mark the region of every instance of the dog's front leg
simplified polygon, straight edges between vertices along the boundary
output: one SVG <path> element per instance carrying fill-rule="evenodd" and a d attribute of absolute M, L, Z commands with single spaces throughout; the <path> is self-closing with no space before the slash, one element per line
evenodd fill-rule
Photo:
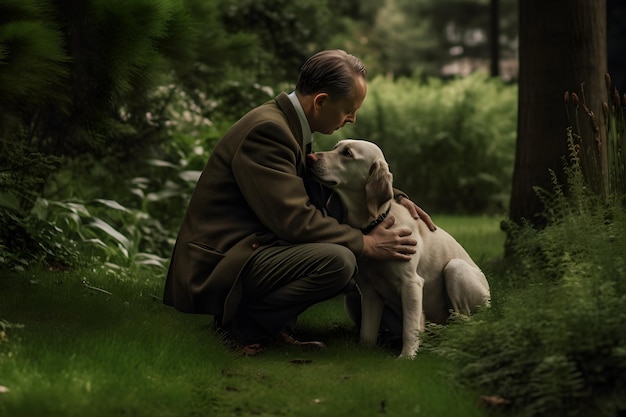
<path fill-rule="evenodd" d="M 374 345 L 377 343 L 379 330 L 384 307 L 384 301 L 371 285 L 366 283 L 362 283 L 359 288 L 361 293 L 361 303 L 362 311 L 360 335 L 360 340 L 362 344 Z"/>
<path fill-rule="evenodd" d="M 401 294 L 402 298 L 403 322 L 403 346 L 399 358 L 413 359 L 419 348 L 419 333 L 424 330 L 423 297 L 423 293 L 424 279 L 416 274 L 412 279 L 403 282 Z"/>

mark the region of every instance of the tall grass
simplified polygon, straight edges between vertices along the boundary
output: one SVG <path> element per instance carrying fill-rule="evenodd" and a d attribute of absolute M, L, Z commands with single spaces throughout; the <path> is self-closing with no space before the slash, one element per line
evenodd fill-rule
<path fill-rule="evenodd" d="M 566 92 L 564 98 L 567 114 L 571 124 L 568 135 L 573 147 L 572 157 L 576 159 L 586 182 L 593 192 L 602 196 L 606 199 L 616 199 L 613 203 L 625 204 L 624 198 L 626 194 L 626 94 L 622 97 L 619 92 L 612 84 L 610 75 L 606 74 L 605 79 L 609 102 L 603 104 L 603 113 L 600 120 L 585 104 L 585 89 L 581 85 L 580 96 L 575 92 Z"/>

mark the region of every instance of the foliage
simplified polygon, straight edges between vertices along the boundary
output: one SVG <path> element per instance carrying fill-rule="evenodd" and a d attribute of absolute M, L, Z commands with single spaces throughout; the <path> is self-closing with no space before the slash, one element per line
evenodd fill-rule
<path fill-rule="evenodd" d="M 35 0 L 5 0 L 0 6 L 0 60 L 3 64 L 0 73 L 0 94 L 3 98 L 0 108 L 5 117 L 7 110 L 14 106 L 25 108 L 30 105 L 41 105 L 47 100 L 54 100 L 57 94 L 63 93 L 58 87 L 61 82 L 66 81 L 68 76 L 67 65 L 70 59 L 63 47 L 63 39 L 57 22 L 44 17 L 51 12 L 51 6 L 47 3 Z"/>
<path fill-rule="evenodd" d="M 29 259 L 42 259 L 51 255 L 46 241 L 64 242 L 58 227 L 46 221 L 40 230 L 42 220 L 32 213 L 37 201 L 81 202 L 97 198 L 137 175 L 145 165 L 140 162 L 153 156 L 170 135 L 175 109 L 188 108 L 202 121 L 193 124 L 207 129 L 207 112 L 214 108 L 206 94 L 207 84 L 222 82 L 232 62 L 245 63 L 246 50 L 254 44 L 252 37 L 240 34 L 229 35 L 219 23 L 215 2 L 163 0 L 65 2 L 37 0 L 11 1 L 0 4 L 0 89 L 3 99 L 0 103 L 0 203 L 0 253 L 1 263 L 20 264 Z M 64 263 L 74 256 L 59 254 Z"/>
<path fill-rule="evenodd" d="M 622 254 L 626 251 L 626 214 L 619 204 L 608 204 L 589 188 L 572 141 L 572 164 L 567 166 L 567 193 L 554 179 L 554 193 L 541 195 L 546 205 L 547 226 L 539 231 L 530 225 L 520 226 L 510 223 L 511 251 L 505 274 L 510 281 L 492 294 L 492 308 L 461 326 L 451 326 L 444 342 L 435 349 L 459 362 L 461 376 L 472 384 L 509 400 L 516 416 L 551 416 L 614 416 L 626 409 L 623 393 L 626 388 L 626 312 L 623 307 L 626 300 L 626 262 Z"/>
<path fill-rule="evenodd" d="M 7 211 L 0 211 L 0 223 L 6 228 L 1 232 L 5 239 L 0 248 L 0 265 L 6 268 L 21 270 L 34 263 L 65 267 L 104 262 L 113 270 L 132 270 L 144 266 L 164 268 L 185 208 L 197 179 L 220 132 L 210 124 L 200 114 L 187 106 L 186 96 L 182 93 L 181 106 L 175 106 L 169 111 L 182 113 L 176 122 L 169 125 L 176 140 L 162 145 L 162 154 L 165 159 L 147 159 L 127 172 L 141 172 L 142 175 L 121 180 L 125 175 L 112 175 L 106 158 L 98 161 L 89 156 L 69 161 L 48 180 L 43 196 L 37 197 L 35 204 L 21 217 L 16 214 L 19 210 L 10 199 L 6 200 Z M 188 134 L 180 134 L 182 129 Z"/>
<path fill-rule="evenodd" d="M 516 132 L 517 88 L 477 73 L 469 77 L 446 81 L 432 78 L 424 83 L 411 77 L 395 81 L 380 77 L 371 80 L 368 87 L 368 97 L 359 111 L 356 124 L 348 126 L 330 137 L 315 139 L 325 147 L 330 147 L 343 137 L 363 138 L 376 142 L 384 151 L 394 175 L 394 185 L 406 192 L 427 211 L 449 213 L 471 213 L 502 212 L 506 207 L 510 190 Z"/>
<path fill-rule="evenodd" d="M 612 104 L 604 104 L 604 120 L 599 120 L 584 104 L 585 91 L 581 89 L 582 100 L 576 93 L 566 92 L 565 101 L 572 126 L 567 129 L 569 150 L 564 170 L 567 181 L 563 185 L 552 172 L 552 191 L 535 188 L 544 206 L 545 227 L 539 230 L 530 224 L 522 225 L 506 221 L 508 253 L 505 271 L 508 281 L 492 294 L 492 308 L 462 326 L 452 326 L 443 343 L 434 349 L 458 361 L 461 368 L 460 375 L 468 381 L 507 399 L 515 415 L 526 416 L 552 415 L 557 416 L 614 416 L 624 412 L 626 405 L 623 395 L 626 385 L 626 313 L 623 307 L 626 300 L 626 262 L 622 254 L 626 251 L 626 222 L 624 178 L 624 116 L 620 97 L 606 76 Z"/>
<path fill-rule="evenodd" d="M 602 125 L 596 115 L 586 106 L 584 84 L 581 88 L 582 99 L 575 93 L 565 92 L 565 99 L 566 110 L 571 124 L 568 134 L 573 147 L 572 157 L 579 163 L 585 180 L 594 193 L 601 195 L 606 199 L 617 199 L 616 203 L 626 203 L 626 138 L 626 96 L 622 99 L 618 90 L 612 85 L 610 76 L 606 74 L 605 79 L 610 103 L 603 103 Z"/>
<path fill-rule="evenodd" d="M 163 127 L 162 110 L 168 103 L 169 95 L 154 96 L 155 88 L 176 81 L 189 90 L 206 86 L 207 80 L 200 84 L 197 80 L 203 78 L 216 82 L 222 79 L 230 59 L 235 59 L 235 53 L 224 53 L 218 66 L 208 67 L 207 59 L 228 50 L 239 50 L 242 56 L 252 40 L 240 35 L 228 36 L 219 25 L 207 25 L 207 20 L 217 20 L 216 12 L 206 5 L 191 7 L 198 2 L 187 1 L 187 7 L 197 13 L 191 16 L 182 2 L 173 0 L 62 2 L 31 1 L 25 3 L 11 2 L 2 6 L 2 15 L 6 20 L 0 22 L 0 42 L 3 52 L 3 65 L 0 71 L 0 91 L 6 99 L 0 105 L 3 117 L 2 142 L 11 145 L 16 142 L 31 152 L 62 156 L 112 156 L 122 161 L 135 157 L 156 141 L 162 140 L 158 129 Z M 39 61 L 32 71 L 23 72 L 21 62 Z M 31 26 L 47 28 L 39 32 L 25 30 Z M 42 57 L 36 52 L 46 49 L 50 57 Z M 207 44 L 201 43 L 208 38 L 220 39 Z M 39 42 L 47 44 L 37 48 L 28 46 Z"/>
<path fill-rule="evenodd" d="M 492 35 L 490 31 L 490 0 L 451 0 L 443 1 L 421 0 L 386 0 L 382 1 L 361 1 L 350 15 L 360 17 L 345 23 L 345 31 L 338 31 L 332 43 L 347 45 L 348 49 L 365 59 L 372 74 L 383 74 L 395 77 L 408 77 L 418 75 L 435 76 L 465 73 L 470 69 L 487 68 L 490 59 L 489 52 Z M 500 35 L 498 40 L 501 57 L 505 59 L 515 58 L 517 51 L 517 2 L 512 0 L 500 0 Z"/>
<path fill-rule="evenodd" d="M 12 218 L 13 233 L 18 232 L 17 237 L 7 242 L 12 250 L 0 247 L 1 262 L 6 267 L 21 271 L 34 262 L 62 269 L 72 266 L 89 265 L 96 259 L 112 270 L 133 269 L 139 266 L 155 266 L 163 270 L 167 258 L 157 256 L 158 249 L 167 250 L 172 246 L 171 238 L 158 221 L 150 218 L 148 214 L 139 210 L 129 209 L 112 200 L 97 199 L 87 204 L 81 201 L 50 201 L 39 198 L 33 208 L 32 215 L 24 219 Z M 12 245 L 22 245 L 19 251 Z"/>
<path fill-rule="evenodd" d="M 363 38 L 346 35 L 356 26 L 365 34 L 384 5 L 374 1 L 346 2 L 336 7 L 325 2 L 273 2 L 181 0 L 89 1 L 6 0 L 0 6 L 0 149 L 0 257 L 3 265 L 24 266 L 23 262 L 42 261 L 66 264 L 77 257 L 75 245 L 83 241 L 62 235 L 68 230 L 51 222 L 58 216 L 40 218 L 34 206 L 46 200 L 54 210 L 67 210 L 70 203 L 88 205 L 97 200 L 113 201 L 134 213 L 138 209 L 167 232 L 168 240 L 177 226 L 190 191 L 190 183 L 207 159 L 215 139 L 245 111 L 273 96 L 275 89 L 290 88 L 301 62 L 311 53 L 335 43 L 337 47 L 357 46 Z M 161 257 L 166 255 L 160 243 L 149 249 L 142 243 L 142 249 Z M 133 235 L 117 224 L 112 228 L 128 237 Z M 103 220 L 120 213 L 96 214 Z M 113 251 L 122 250 L 114 239 Z M 377 57 L 368 50 L 367 59 Z"/>
<path fill-rule="evenodd" d="M 158 89 L 155 97 L 169 96 L 163 112 L 172 115 L 154 122 L 163 124 L 172 140 L 161 144 L 158 152 L 146 152 L 143 161 L 111 172 L 117 161 L 110 157 L 95 158 L 88 156 L 67 160 L 61 169 L 49 178 L 34 210 L 23 211 L 25 215 L 20 217 L 14 212 L 6 223 L 9 228 L 3 235 L 12 237 L 0 251 L 4 266 L 23 268 L 29 263 L 41 261 L 54 265 L 71 265 L 92 255 L 113 265 L 124 268 L 135 268 L 135 254 L 150 254 L 161 263 L 170 255 L 171 245 L 194 184 L 210 153 L 213 146 L 227 126 L 216 125 L 184 90 L 171 84 Z M 487 80 L 477 77 L 475 81 L 471 80 L 441 83 L 434 81 L 423 87 L 418 82 L 414 96 L 429 100 L 419 109 L 439 117 L 427 104 L 444 102 L 439 96 L 454 97 L 454 93 L 468 88 L 484 90 L 492 88 Z M 393 98 L 404 105 L 396 109 L 390 105 L 380 109 L 380 117 L 390 121 L 389 126 L 397 126 L 392 120 L 407 120 L 397 127 L 407 128 L 414 122 L 414 116 L 408 113 L 398 117 L 394 111 L 403 111 L 404 106 L 411 109 L 411 96 L 397 95 Z M 408 133 L 402 132 L 396 136 L 375 136 L 391 147 L 391 157 L 404 156 L 416 143 L 409 144 L 403 139 Z M 441 173 L 441 165 L 426 160 L 426 172 L 434 178 L 450 180 L 450 167 Z M 446 121 L 439 119 L 424 127 L 427 140 L 431 132 L 449 127 Z M 369 90 L 395 93 L 386 85 L 398 83 L 378 79 Z M 414 179 L 415 165 L 411 159 L 408 166 L 393 162 L 394 173 L 403 169 L 411 169 L 408 179 Z M 115 201 L 123 210 L 97 204 L 100 200 Z M 95 229 L 90 226 L 97 218 L 111 226 Z M 360 112 L 358 126 L 371 124 L 370 120 Z M 85 206 L 87 214 L 75 213 L 76 205 Z M 410 85 L 408 80 L 395 88 L 399 92 Z M 479 126 L 488 123 L 475 116 L 471 117 Z M 457 202 L 467 208 L 471 199 Z M 492 116 L 493 121 L 506 125 L 503 120 Z M 77 219 L 72 223 L 66 222 L 69 215 Z M 401 149 L 396 148 L 395 142 L 404 142 Z M 452 134 L 440 133 L 448 141 Z M 462 105 L 458 103 L 456 111 L 461 112 Z M 128 240 L 113 238 L 122 235 Z M 451 211 L 448 205 L 443 212 Z M 451 110 L 441 111 L 447 115 Z M 421 205 L 425 201 L 419 196 Z"/>
<path fill-rule="evenodd" d="M 311 55 L 321 49 L 332 32 L 335 16 L 328 1 L 304 0 L 296 2 L 288 0 L 226 0 L 221 3 L 222 20 L 230 32 L 235 33 L 239 32 L 252 34 L 261 46 L 250 53 L 257 82 L 267 85 L 276 85 L 289 80 L 295 83 L 300 66 Z"/>

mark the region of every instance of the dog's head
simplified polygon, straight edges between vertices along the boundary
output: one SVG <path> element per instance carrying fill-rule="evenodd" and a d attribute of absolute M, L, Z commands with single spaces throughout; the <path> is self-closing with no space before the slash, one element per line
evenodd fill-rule
<path fill-rule="evenodd" d="M 307 156 L 309 171 L 314 179 L 337 193 L 348 211 L 359 210 L 356 206 L 366 201 L 366 206 L 370 216 L 376 218 L 380 213 L 382 207 L 393 198 L 392 176 L 382 150 L 375 144 L 368 141 L 347 139 L 339 142 L 332 151 L 312 153 Z"/>

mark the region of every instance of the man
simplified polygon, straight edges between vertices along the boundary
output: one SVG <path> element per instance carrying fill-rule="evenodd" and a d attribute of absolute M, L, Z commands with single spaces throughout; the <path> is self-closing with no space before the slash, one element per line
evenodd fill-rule
<path fill-rule="evenodd" d="M 348 287 L 356 270 L 356 259 L 361 256 L 383 259 L 409 260 L 417 243 L 408 230 L 390 231 L 394 218 L 387 219 L 367 235 L 338 221 L 327 213 L 326 199 L 320 186 L 308 181 L 304 156 L 309 153 L 314 132 L 329 134 L 349 123 L 353 123 L 366 95 L 366 69 L 359 59 L 341 50 L 326 50 L 318 53 L 307 60 L 301 69 L 295 91 L 290 94 L 282 93 L 272 100 L 252 110 L 233 125 L 216 146 L 195 188 L 175 244 L 164 292 L 164 303 L 181 311 L 214 315 L 216 324 L 230 333 L 243 353 L 252 355 L 262 351 L 264 343 L 275 340 L 298 345 L 324 348 L 322 342 L 300 342 L 291 335 L 297 316 L 312 305 L 339 295 Z M 428 223 L 430 217 L 406 198 L 402 202 L 417 218 L 420 213 Z"/>

